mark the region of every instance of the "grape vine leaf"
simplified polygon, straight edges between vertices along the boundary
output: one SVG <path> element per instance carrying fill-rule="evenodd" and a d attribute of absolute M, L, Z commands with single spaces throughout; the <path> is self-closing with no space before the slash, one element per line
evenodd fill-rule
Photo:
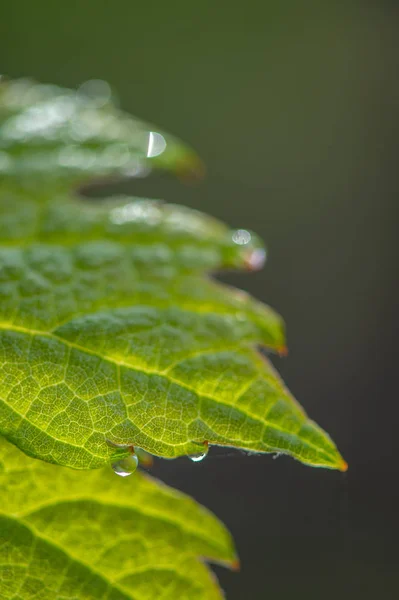
<path fill-rule="evenodd" d="M 219 600 L 223 597 L 215 577 L 204 563 L 203 559 L 234 568 L 237 560 L 230 535 L 214 515 L 188 497 L 141 473 L 127 479 L 116 477 L 108 468 L 83 472 L 53 465 L 29 457 L 0 437 L 0 482 L 1 496 L 0 519 L 0 597 L 4 600 L 55 600 L 151 600 L 158 598 L 164 600 Z"/>
<path fill-rule="evenodd" d="M 347 466 L 329 436 L 305 414 L 281 381 L 267 357 L 258 352 L 257 345 L 283 354 L 285 347 L 283 320 L 271 309 L 243 293 L 209 279 L 205 274 L 225 268 L 256 269 L 263 263 L 264 249 L 256 235 L 245 230 L 234 230 L 199 212 L 161 202 L 123 197 L 110 199 L 104 204 L 84 201 L 73 192 L 93 176 L 142 174 L 152 167 L 187 173 L 198 169 L 198 159 L 183 144 L 120 112 L 110 101 L 28 82 L 6 82 L 0 85 L 0 433 L 32 457 L 78 469 L 98 468 L 126 452 L 122 447 L 132 445 L 166 458 L 201 452 L 210 444 L 236 447 L 255 452 L 285 453 L 309 465 L 345 470 Z"/>

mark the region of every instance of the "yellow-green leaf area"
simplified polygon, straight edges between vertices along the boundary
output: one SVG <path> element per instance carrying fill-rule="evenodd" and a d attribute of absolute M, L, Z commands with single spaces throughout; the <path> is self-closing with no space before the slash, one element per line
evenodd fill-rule
<path fill-rule="evenodd" d="M 258 269 L 264 261 L 264 247 L 256 235 L 246 230 L 232 230 L 220 222 L 194 210 L 157 201 L 125 197 L 111 198 L 103 203 L 84 200 L 74 193 L 74 185 L 89 175 L 60 162 L 54 173 L 51 164 L 40 160 L 39 176 L 24 180 L 18 172 L 44 150 L 60 152 L 70 141 L 71 131 L 85 130 L 87 114 L 101 122 L 111 110 L 115 123 L 125 123 L 131 118 L 109 105 L 70 113 L 68 119 L 45 126 L 44 114 L 57 101 L 62 106 L 73 93 L 51 89 L 43 113 L 43 91 L 40 87 L 39 112 L 43 121 L 41 130 L 32 119 L 32 105 L 5 91 L 0 141 L 7 156 L 0 181 L 0 433 L 30 455 L 43 460 L 80 469 L 98 468 L 122 453 L 115 446 L 136 446 L 166 459 L 200 452 L 205 444 L 237 447 L 254 452 L 285 453 L 309 465 L 343 469 L 347 467 L 329 436 L 308 417 L 283 384 L 268 359 L 258 351 L 258 346 L 283 354 L 285 347 L 283 322 L 276 312 L 242 292 L 211 280 L 208 273 L 227 268 Z M 169 157 L 154 156 L 134 139 L 134 126 L 117 130 L 124 143 L 130 143 L 144 167 L 157 166 L 175 171 L 194 162 L 193 154 L 174 139 L 162 134 Z M 74 145 L 99 155 L 110 142 L 105 137 L 76 140 Z M 97 176 L 102 166 L 93 159 Z M 141 132 L 148 126 L 134 122 Z"/>
<path fill-rule="evenodd" d="M 230 535 L 214 515 L 188 497 L 141 473 L 127 479 L 117 478 L 109 468 L 86 472 L 62 468 L 29 458 L 12 445 L 0 438 L 0 595 L 3 600 L 55 600 L 152 600 L 157 597 L 166 600 L 219 600 L 223 597 L 216 580 L 204 561 L 210 561 L 234 567 L 237 560 Z"/>

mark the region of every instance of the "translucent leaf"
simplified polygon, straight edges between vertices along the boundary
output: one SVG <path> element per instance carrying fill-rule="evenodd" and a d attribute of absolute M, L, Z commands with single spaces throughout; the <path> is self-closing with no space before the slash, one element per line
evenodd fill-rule
<path fill-rule="evenodd" d="M 68 91 L 22 83 L 6 84 L 0 94 L 2 100 L 0 137 L 3 156 L 3 177 L 0 183 L 0 432 L 31 456 L 80 469 L 97 468 L 123 454 L 123 446 L 137 446 L 150 453 L 168 458 L 203 453 L 210 443 L 260 452 L 284 452 L 307 464 L 345 470 L 346 465 L 329 436 L 311 421 L 286 389 L 268 359 L 257 351 L 258 345 L 283 354 L 285 347 L 283 324 L 277 313 L 243 293 L 208 279 L 207 272 L 225 268 L 260 268 L 265 254 L 260 240 L 250 231 L 232 230 L 210 217 L 182 207 L 126 197 L 113 199 L 104 204 L 85 202 L 72 195 L 73 184 L 81 183 L 90 175 L 126 174 L 124 167 L 104 164 L 104 156 L 116 144 L 125 144 L 127 154 L 147 170 L 151 165 L 178 171 L 198 165 L 193 153 L 174 140 L 121 113 L 108 103 L 101 105 Z M 70 162 L 60 159 L 72 140 L 77 159 Z M 90 152 L 90 161 L 80 160 L 85 151 Z M 25 92 L 13 90 L 19 84 Z"/>
<path fill-rule="evenodd" d="M 44 600 L 151 600 L 158 598 L 165 600 L 220 600 L 222 596 L 216 580 L 204 563 L 203 559 L 235 568 L 237 560 L 230 535 L 215 516 L 188 497 L 139 472 L 129 479 L 116 478 L 109 468 L 88 472 L 81 472 L 59 467 L 29 458 L 0 437 L 0 488 L 1 492 L 0 527 L 0 596 L 2 600 L 30 600 L 35 597 Z"/>

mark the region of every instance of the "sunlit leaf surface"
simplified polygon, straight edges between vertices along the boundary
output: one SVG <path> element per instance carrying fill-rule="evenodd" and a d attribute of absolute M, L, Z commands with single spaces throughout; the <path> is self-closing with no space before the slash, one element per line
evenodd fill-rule
<path fill-rule="evenodd" d="M 214 577 L 201 558 L 234 567 L 237 561 L 230 535 L 215 516 L 186 496 L 140 473 L 129 479 L 116 478 L 108 468 L 87 472 L 81 472 L 48 464 L 29 458 L 0 437 L 0 599 L 5 600 L 141 600 L 220 600 L 222 595 Z"/>
<path fill-rule="evenodd" d="M 94 175 L 135 174 L 154 166 L 181 172 L 193 171 L 199 164 L 192 152 L 177 142 L 116 110 L 109 102 L 51 87 L 19 82 L 0 86 L 0 432 L 31 456 L 80 469 L 98 468 L 128 451 L 124 447 L 135 446 L 165 458 L 205 453 L 209 443 L 237 447 L 253 451 L 286 453 L 307 464 L 345 470 L 346 466 L 330 437 L 308 418 L 282 383 L 269 361 L 256 350 L 257 345 L 283 354 L 285 345 L 282 321 L 275 312 L 245 294 L 210 280 L 205 273 L 225 268 L 259 269 L 265 253 L 256 235 L 244 230 L 232 230 L 210 217 L 182 207 L 125 197 L 110 199 L 104 204 L 85 201 L 72 194 L 75 187 Z"/>

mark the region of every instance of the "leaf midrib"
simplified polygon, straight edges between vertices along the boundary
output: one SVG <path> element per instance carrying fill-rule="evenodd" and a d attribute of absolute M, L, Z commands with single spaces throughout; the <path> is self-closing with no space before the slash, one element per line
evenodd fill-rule
<path fill-rule="evenodd" d="M 234 405 L 230 405 L 223 402 L 208 394 L 200 393 L 194 388 L 172 377 L 166 373 L 142 367 L 135 367 L 130 364 L 105 355 L 98 354 L 93 350 L 84 347 L 58 336 L 54 333 L 38 330 L 30 329 L 20 326 L 16 326 L 10 323 L 0 323 L 0 330 L 19 332 L 31 336 L 42 336 L 62 343 L 66 346 L 96 357 L 103 360 L 120 367 L 124 367 L 131 370 L 165 378 L 169 383 L 174 384 L 195 394 L 200 398 L 206 398 L 215 402 L 218 406 L 223 405 L 236 410 L 246 417 L 250 418 L 264 426 L 299 439 L 304 444 L 316 451 L 320 456 L 327 456 L 335 465 L 334 456 L 316 446 L 309 441 L 300 439 L 298 434 L 283 428 L 265 419 L 262 420 L 257 416 Z M 265 379 L 260 373 L 259 379 Z M 271 447 L 271 451 L 278 450 Z M 293 456 L 301 457 L 292 453 Z M 271 381 L 267 381 L 269 385 Z"/>

